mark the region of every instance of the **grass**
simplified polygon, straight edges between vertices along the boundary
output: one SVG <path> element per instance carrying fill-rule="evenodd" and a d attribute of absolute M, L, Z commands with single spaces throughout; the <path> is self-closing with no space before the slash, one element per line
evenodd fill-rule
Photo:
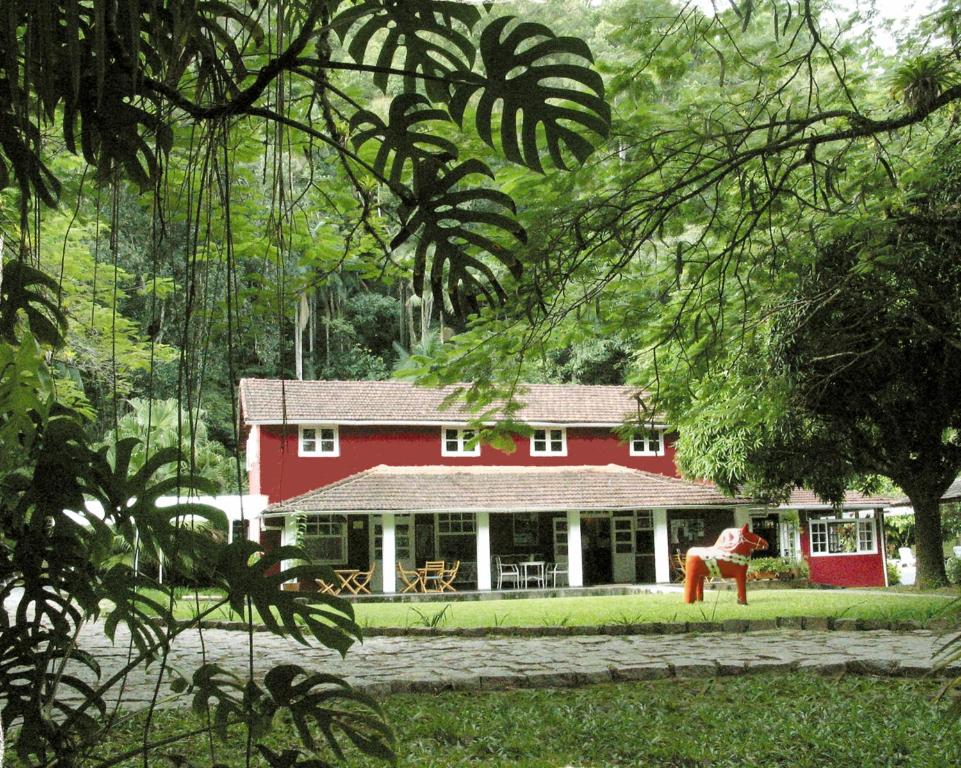
<path fill-rule="evenodd" d="M 790 590 L 756 590 L 749 593 L 749 606 L 738 606 L 734 591 L 709 592 L 704 603 L 688 606 L 677 593 L 447 602 L 401 603 L 354 603 L 356 618 L 361 627 L 425 627 L 580 626 L 682 621 L 722 621 L 728 619 L 768 619 L 800 616 L 924 621 L 935 616 L 951 602 L 943 595 L 906 594 L 888 591 L 854 592 L 839 590 Z M 188 598 L 178 602 L 177 613 L 182 619 L 191 616 L 195 607 Z M 238 618 L 225 609 L 209 618 L 222 620 Z"/>
<path fill-rule="evenodd" d="M 538 768 L 629 766 L 660 766 L 666 768 L 749 766 L 821 768 L 875 765 L 933 768 L 961 764 L 961 727 L 945 714 L 946 706 L 932 701 L 938 683 L 925 680 L 894 680 L 846 676 L 837 681 L 799 673 L 780 676 L 749 676 L 703 680 L 665 680 L 633 684 L 623 683 L 568 690 L 529 690 L 392 696 L 382 703 L 397 736 L 398 765 L 407 768 L 456 768 L 462 766 Z M 186 710 L 161 712 L 156 715 L 157 737 L 186 732 L 199 723 Z M 232 768 L 244 765 L 244 737 L 239 732 L 225 743 L 216 742 L 216 761 Z M 208 743 L 202 736 L 170 750 L 190 757 L 193 765 L 209 767 Z M 111 736 L 104 746 L 104 756 L 127 748 L 143 735 L 132 726 Z M 268 741 L 275 751 L 294 746 L 292 725 L 280 717 Z M 363 768 L 385 764 L 350 753 L 347 765 Z M 253 765 L 266 765 L 255 755 Z M 129 760 L 123 768 L 142 764 Z"/>

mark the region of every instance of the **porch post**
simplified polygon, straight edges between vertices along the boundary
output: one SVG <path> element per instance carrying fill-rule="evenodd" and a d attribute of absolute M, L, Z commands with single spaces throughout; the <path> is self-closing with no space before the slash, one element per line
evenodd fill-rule
<path fill-rule="evenodd" d="M 284 525 L 281 534 L 281 546 L 292 546 L 296 544 L 297 538 L 297 513 L 291 513 L 284 516 Z M 294 564 L 293 561 L 287 560 L 281 561 L 281 569 L 286 570 Z"/>
<path fill-rule="evenodd" d="M 746 524 L 750 524 L 750 511 L 742 507 L 734 508 L 733 514 L 735 527 L 740 528 Z"/>
<path fill-rule="evenodd" d="M 395 515 L 391 513 L 385 513 L 381 515 L 382 533 L 382 592 L 386 594 L 394 593 L 396 589 L 396 581 L 395 566 L 396 560 Z"/>
<path fill-rule="evenodd" d="M 582 547 L 581 537 L 580 514 L 579 510 L 568 510 L 567 514 L 568 564 L 568 583 L 570 587 L 583 587 Z"/>
<path fill-rule="evenodd" d="M 476 513 L 476 562 L 477 584 L 478 590 L 490 591 L 492 587 L 491 578 L 490 518 L 490 512 L 484 511 Z"/>
<path fill-rule="evenodd" d="M 667 518 L 667 509 L 653 509 L 654 531 L 655 577 L 656 583 L 670 583 L 670 561 L 669 538 Z"/>

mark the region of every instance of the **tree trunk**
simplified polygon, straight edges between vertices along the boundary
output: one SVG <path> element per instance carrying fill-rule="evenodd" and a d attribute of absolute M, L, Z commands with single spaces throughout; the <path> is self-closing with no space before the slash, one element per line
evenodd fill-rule
<path fill-rule="evenodd" d="M 922 589 L 943 586 L 948 584 L 944 567 L 943 542 L 940 511 L 940 497 L 924 495 L 919 497 L 911 496 L 915 519 L 915 533 L 917 568 L 917 586 Z"/>

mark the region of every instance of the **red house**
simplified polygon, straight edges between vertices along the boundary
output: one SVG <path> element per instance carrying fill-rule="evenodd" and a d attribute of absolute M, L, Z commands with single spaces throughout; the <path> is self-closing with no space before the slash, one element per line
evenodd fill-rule
<path fill-rule="evenodd" d="M 452 389 L 430 389 L 393 381 L 293 381 L 245 379 L 239 383 L 241 417 L 246 431 L 250 493 L 266 496 L 260 535 L 265 545 L 293 541 L 298 534 L 315 559 L 337 568 L 376 569 L 375 588 L 386 593 L 398 591 L 397 564 L 409 569 L 433 559 L 461 562 L 460 581 L 481 590 L 514 586 L 531 578 L 550 586 L 670 582 L 673 556 L 692 546 L 711 544 L 722 529 L 748 522 L 769 541 L 768 555 L 808 558 L 813 582 L 842 585 L 884 585 L 885 568 L 880 511 L 886 500 L 856 497 L 837 510 L 800 491 L 787 506 L 771 509 L 744 498 L 730 499 L 710 484 L 680 479 L 675 465 L 673 437 L 667 425 L 656 418 L 625 441 L 613 431 L 638 414 L 640 391 L 625 386 L 527 384 L 519 398 L 525 403 L 515 417 L 531 434 L 515 436 L 513 453 L 479 444 L 469 426 L 472 416 L 459 405 L 444 405 Z M 546 568 L 523 573 L 505 562 L 547 563 Z"/>

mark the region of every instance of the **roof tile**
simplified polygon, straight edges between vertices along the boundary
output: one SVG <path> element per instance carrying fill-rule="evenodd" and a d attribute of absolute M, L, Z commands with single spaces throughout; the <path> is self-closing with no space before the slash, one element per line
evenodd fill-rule
<path fill-rule="evenodd" d="M 467 421 L 473 415 L 460 403 L 444 408 L 444 399 L 457 389 L 455 385 L 439 388 L 428 388 L 401 381 L 308 381 L 265 379 L 242 379 L 240 383 L 240 401 L 244 420 L 248 423 L 369 421 L 402 423 Z M 637 414 L 640 389 L 624 386 L 559 384 L 526 384 L 517 398 L 524 404 L 516 417 L 520 421 L 535 423 L 579 423 L 605 425 L 616 425 Z"/>

